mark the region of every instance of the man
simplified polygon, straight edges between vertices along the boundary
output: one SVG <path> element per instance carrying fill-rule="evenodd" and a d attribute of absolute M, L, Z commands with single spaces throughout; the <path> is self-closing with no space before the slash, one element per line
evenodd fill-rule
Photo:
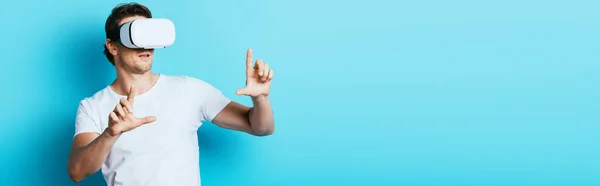
<path fill-rule="evenodd" d="M 252 67 L 252 50 L 248 48 L 246 60 L 246 87 L 237 90 L 235 94 L 251 96 L 253 103 L 252 109 L 232 101 L 207 82 L 187 76 L 169 76 L 151 72 L 154 50 L 130 49 L 119 44 L 118 31 L 120 25 L 136 19 L 153 18 L 150 10 L 145 6 L 133 3 L 116 6 L 106 21 L 105 28 L 107 37 L 104 51 L 108 59 L 115 67 L 117 76 L 113 83 L 93 95 L 82 100 L 79 105 L 76 118 L 76 130 L 68 162 L 68 172 L 72 180 L 78 182 L 101 169 L 105 179 L 109 185 L 175 185 L 179 186 L 200 185 L 199 157 L 197 131 L 203 121 L 210 121 L 221 127 L 244 132 L 258 136 L 264 136 L 272 134 L 274 130 L 274 120 L 268 97 L 273 70 L 269 70 L 268 66 L 259 59 Z"/>

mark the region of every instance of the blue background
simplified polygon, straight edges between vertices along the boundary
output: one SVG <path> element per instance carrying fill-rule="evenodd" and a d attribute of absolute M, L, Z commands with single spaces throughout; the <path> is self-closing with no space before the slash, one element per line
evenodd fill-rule
<path fill-rule="evenodd" d="M 153 71 L 173 75 L 189 75 L 210 82 L 234 100 L 250 106 L 250 98 L 234 95 L 235 90 L 244 86 L 244 62 L 246 48 L 253 47 L 255 59 L 263 58 L 275 71 L 271 96 L 276 118 L 276 133 L 268 137 L 254 137 L 243 133 L 221 129 L 208 122 L 199 129 L 202 185 L 562 185 L 600 185 L 600 68 L 599 57 L 600 29 L 599 0 L 543 1 L 498 0 L 494 1 L 459 0 L 388 1 L 378 0 L 349 1 L 335 0 L 280 1 L 270 0 L 246 1 L 224 0 L 220 1 L 139 1 L 151 9 L 155 17 L 169 17 L 177 26 L 177 40 L 172 47 L 156 51 Z M 1 112 L 0 123 L 0 185 L 104 185 L 104 180 L 99 173 L 78 184 L 72 183 L 67 175 L 66 164 L 74 130 L 74 119 L 78 102 L 110 84 L 115 76 L 114 69 L 103 56 L 104 24 L 110 10 L 121 1 L 3 1 L 0 10 L 2 43 L 0 47 Z"/>

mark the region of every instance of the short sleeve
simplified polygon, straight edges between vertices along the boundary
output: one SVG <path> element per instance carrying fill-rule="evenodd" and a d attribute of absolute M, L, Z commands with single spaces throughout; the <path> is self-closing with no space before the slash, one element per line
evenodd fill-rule
<path fill-rule="evenodd" d="M 192 99 L 200 102 L 199 106 L 200 106 L 202 120 L 206 120 L 211 121 L 232 101 L 224 95 L 220 90 L 216 88 L 212 85 L 206 82 L 192 77 L 188 77 L 188 83 L 192 90 L 193 95 L 192 96 L 196 99 Z"/>
<path fill-rule="evenodd" d="M 75 123 L 75 136 L 82 133 L 89 132 L 94 132 L 99 134 L 101 133 L 100 129 L 96 123 L 92 118 L 90 115 L 89 110 L 90 110 L 86 100 L 84 100 L 80 102 L 80 103 L 77 111 Z"/>

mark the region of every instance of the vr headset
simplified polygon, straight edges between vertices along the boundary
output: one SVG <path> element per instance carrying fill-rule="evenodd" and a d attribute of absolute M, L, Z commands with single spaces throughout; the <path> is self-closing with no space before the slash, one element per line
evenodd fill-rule
<path fill-rule="evenodd" d="M 128 48 L 135 49 L 146 49 L 165 48 L 173 44 L 175 40 L 175 28 L 173 22 L 168 19 L 162 18 L 145 18 L 141 19 L 137 19 L 133 21 L 125 23 L 119 28 L 120 44 Z"/>

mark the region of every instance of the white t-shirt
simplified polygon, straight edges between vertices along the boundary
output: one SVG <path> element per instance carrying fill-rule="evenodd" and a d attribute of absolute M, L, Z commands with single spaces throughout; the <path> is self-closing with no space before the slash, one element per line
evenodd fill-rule
<path fill-rule="evenodd" d="M 199 153 L 197 131 L 203 121 L 212 121 L 217 114 L 231 101 L 220 91 L 208 83 L 198 79 L 186 76 L 169 76 L 161 74 L 152 89 L 134 97 L 133 112 L 134 116 L 141 118 L 148 116 L 156 116 L 157 120 L 122 134 L 113 146 L 107 158 L 102 166 L 102 172 L 108 185 L 121 185 L 130 186 L 145 185 L 157 185 L 200 186 Z M 102 133 L 108 126 L 109 114 L 125 95 L 119 95 L 108 86 L 92 96 L 82 100 L 77 111 L 75 135 L 86 132 Z"/>

